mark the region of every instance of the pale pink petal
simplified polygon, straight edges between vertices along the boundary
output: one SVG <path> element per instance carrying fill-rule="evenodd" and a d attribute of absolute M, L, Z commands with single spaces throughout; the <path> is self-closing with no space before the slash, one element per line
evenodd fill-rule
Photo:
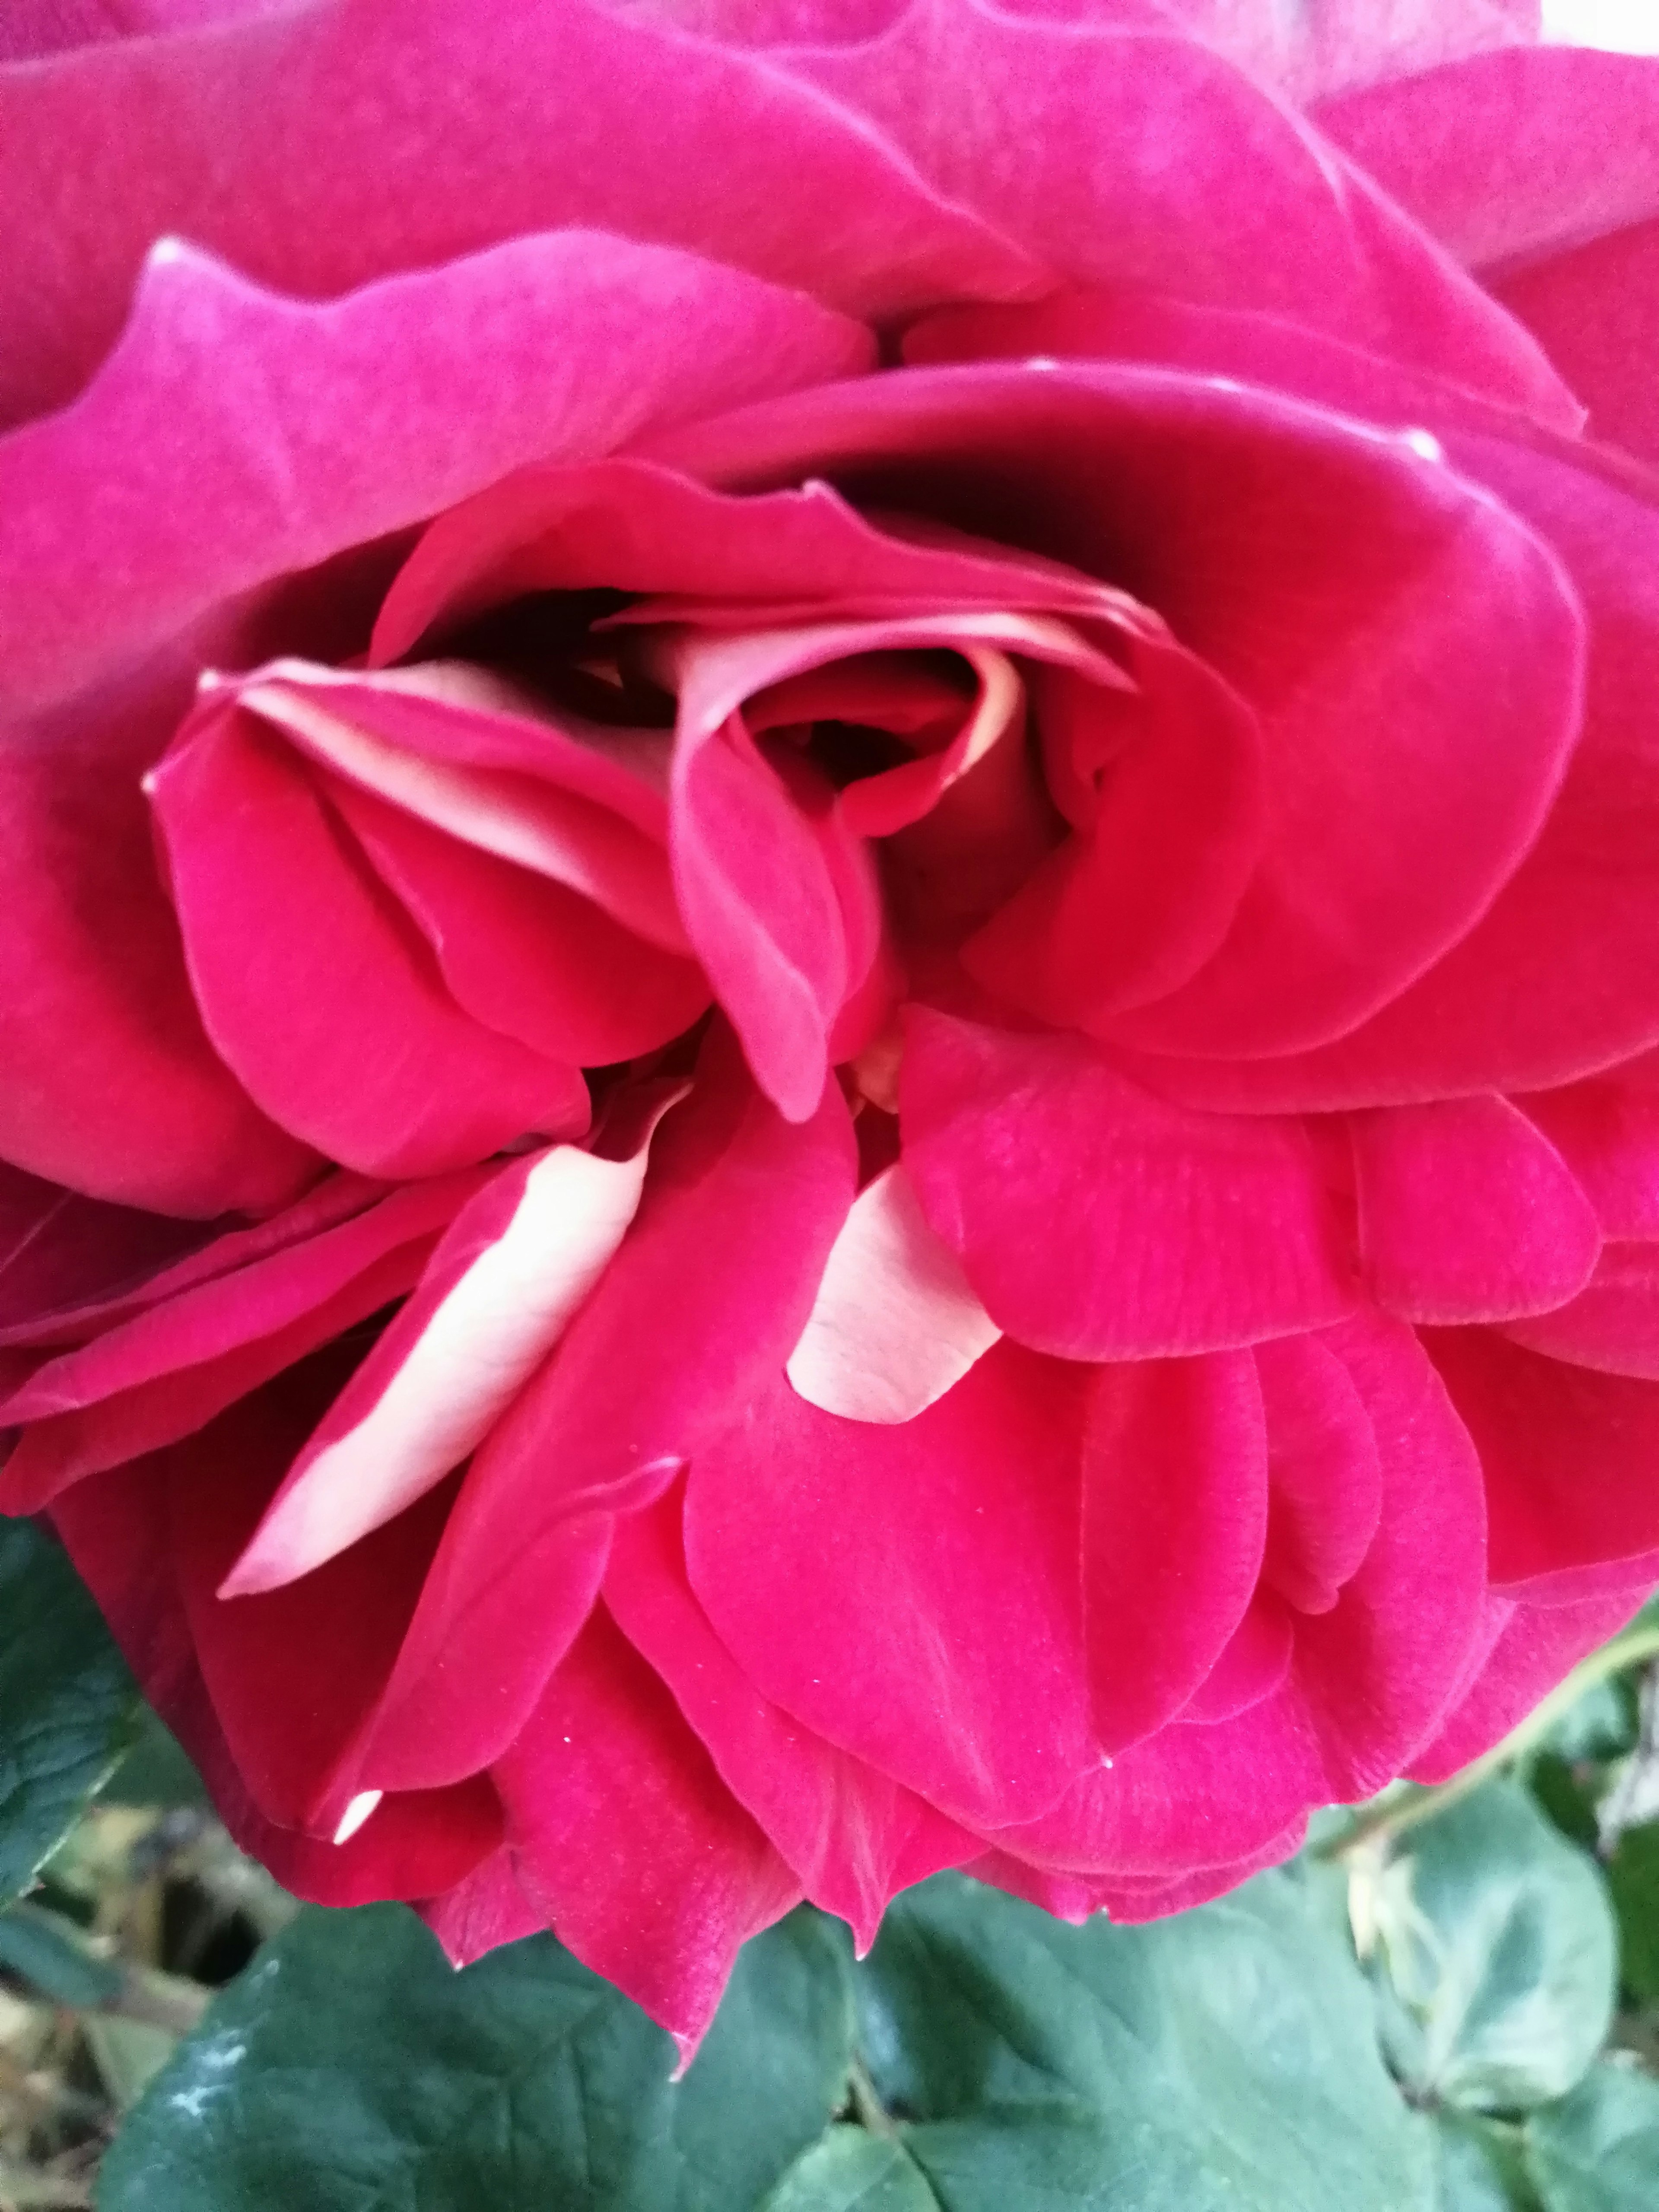
<path fill-rule="evenodd" d="M 1510 270 L 1659 214 L 1659 137 L 1652 126 L 1659 60 L 1551 43 L 1490 52 L 1449 67 L 1358 91 L 1322 106 L 1316 120 L 1391 196 L 1466 264 L 1484 272 Z"/>
<path fill-rule="evenodd" d="M 960 1256 L 969 1282 L 994 1319 L 1019 1340 L 1067 1358 L 1111 1359 L 1219 1350 L 1336 1321 L 1355 1304 L 1351 1272 L 1306 1131 L 1295 1122 L 1200 1114 L 1167 1105 L 1118 1073 L 1105 1055 L 1080 1038 L 999 1030 L 919 1007 L 908 1013 L 900 1091 L 904 1161 L 930 1223 Z"/>
<path fill-rule="evenodd" d="M 688 2062 L 714 2013 L 740 1945 L 799 1902 L 800 1885 L 720 1779 L 662 1684 L 601 1612 L 553 1678 L 530 1723 L 493 1771 L 502 1798 L 519 1882 L 570 1950 L 669 2028 Z"/>
<path fill-rule="evenodd" d="M 1289 11 L 1263 0 L 1161 0 L 1169 15 L 1258 76 L 1299 102 L 1425 70 L 1487 48 L 1526 43 L 1539 35 L 1540 0 L 1305 0 Z"/>
<path fill-rule="evenodd" d="M 611 1160 L 571 1146 L 559 1146 L 507 1167 L 457 1215 L 430 1260 L 421 1283 L 291 1468 L 222 1592 L 227 1597 L 275 1588 L 304 1575 L 399 1513 L 471 1455 L 558 1341 L 623 1241 L 638 1205 L 648 1159 L 644 1143 L 629 1158 Z"/>
<path fill-rule="evenodd" d="M 896 1163 L 861 1190 L 830 1253 L 811 1313 L 787 1364 L 790 1383 L 808 1403 L 848 1419 L 890 1423 L 909 1420 L 953 1386 L 1002 1334 L 971 1291 L 955 1254 L 928 1226 L 902 1165 Z"/>
<path fill-rule="evenodd" d="M 1115 1754 L 1158 1729 L 1189 1703 L 1241 1626 L 1260 1577 L 1268 1516 L 1267 1437 L 1254 1362 L 1246 1352 L 1189 1360 L 1145 1361 L 1102 1367 L 1095 1380 L 1084 1445 L 1083 1506 L 1084 1617 L 1093 1718 L 1103 1748 Z"/>
<path fill-rule="evenodd" d="M 1382 1307 L 1413 1322 L 1439 1324 L 1497 1321 L 1562 1305 L 1587 1283 L 1601 1249 L 1601 1234 L 1589 1200 L 1556 1149 L 1515 1106 L 1489 1096 L 1358 1115 L 1351 1120 L 1363 1266 L 1372 1293 Z"/>

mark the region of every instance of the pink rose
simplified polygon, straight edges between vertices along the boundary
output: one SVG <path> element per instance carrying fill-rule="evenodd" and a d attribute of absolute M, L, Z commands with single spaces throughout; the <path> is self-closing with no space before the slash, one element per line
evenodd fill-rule
<path fill-rule="evenodd" d="M 0 607 L 8 899 L 0 917 L 3 1507 L 47 1511 L 240 1838 L 302 1894 L 415 1899 L 457 1959 L 544 1923 L 692 2045 L 742 1942 L 805 1893 L 868 1936 L 896 1888 L 956 1864 L 1067 1914 L 1155 1915 L 1215 1893 L 1295 1848 L 1309 1808 L 1449 1769 L 1494 1740 L 1659 1574 L 1659 481 L 1595 436 L 1659 450 L 1659 176 L 1649 144 L 1655 65 L 1530 46 L 1525 0 L 1326 8 L 1318 39 L 1285 44 L 1267 0 L 787 0 L 650 5 L 334 0 L 283 9 L 148 3 L 149 33 L 67 46 L 62 7 L 14 8 L 0 82 Z"/>

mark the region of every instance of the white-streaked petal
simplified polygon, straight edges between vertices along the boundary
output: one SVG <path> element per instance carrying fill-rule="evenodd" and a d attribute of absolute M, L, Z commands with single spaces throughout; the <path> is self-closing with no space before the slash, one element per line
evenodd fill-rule
<path fill-rule="evenodd" d="M 379 1789 L 360 1792 L 349 1802 L 332 1838 L 335 1845 L 345 1844 L 362 1828 L 378 1807 L 384 1795 Z"/>
<path fill-rule="evenodd" d="M 896 1164 L 873 1180 L 857 1198 L 831 1250 L 811 1314 L 787 1364 L 788 1380 L 799 1395 L 822 1410 L 854 1420 L 893 1425 L 914 1418 L 958 1382 L 1001 1334 L 971 1289 L 956 1256 L 927 1224 L 902 1164 Z"/>
<path fill-rule="evenodd" d="M 646 1146 L 629 1160 L 603 1159 L 574 1146 L 560 1146 L 547 1152 L 529 1172 L 517 1206 L 499 1237 L 482 1252 L 434 1308 L 382 1393 L 356 1426 L 325 1444 L 278 1498 L 222 1590 L 227 1596 L 272 1589 L 307 1572 L 390 1519 L 431 1488 L 477 1446 L 557 1341 L 621 1243 L 638 1205 L 648 1158 Z"/>

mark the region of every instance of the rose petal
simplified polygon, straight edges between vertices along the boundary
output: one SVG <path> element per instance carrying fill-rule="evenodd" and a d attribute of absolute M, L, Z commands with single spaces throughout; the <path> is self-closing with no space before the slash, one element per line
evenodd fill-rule
<path fill-rule="evenodd" d="M 674 2035 L 686 2063 L 709 2023 L 741 1943 L 790 1910 L 802 1894 L 794 1877 L 722 1784 L 664 1686 L 601 1612 L 553 1679 L 531 1723 L 495 1769 L 520 1883 L 576 1956 L 643 2007 Z"/>
<path fill-rule="evenodd" d="M 257 1251 L 246 1265 L 216 1277 L 193 1269 L 185 1288 L 135 1312 L 89 1343 L 44 1363 L 0 1407 L 7 1422 L 26 1426 L 0 1477 L 4 1510 L 32 1512 L 80 1477 L 183 1437 L 296 1360 L 411 1289 L 441 1230 L 476 1188 L 477 1176 L 465 1174 L 410 1187 L 340 1223 L 274 1251 Z"/>
<path fill-rule="evenodd" d="M 1022 1341 L 1066 1358 L 1109 1359 L 1221 1350 L 1334 1321 L 1352 1308 L 1355 1298 L 1307 1135 L 1298 1124 L 1194 1114 L 1166 1105 L 1118 1074 L 1103 1054 L 1081 1039 L 1000 1031 L 920 1007 L 908 1013 L 901 1083 L 904 1160 L 930 1223 L 960 1256 L 969 1281 L 995 1321 Z"/>
<path fill-rule="evenodd" d="M 1085 1376 L 1006 1344 L 994 1348 L 945 1397 L 902 1425 L 852 1425 L 807 1405 L 781 1378 L 754 1391 L 732 1423 L 694 1455 L 686 1494 L 684 1547 L 691 1585 L 717 1634 L 763 1695 L 831 1742 L 866 1760 L 970 1827 L 1036 1814 L 1093 1761 L 1078 1601 L 1078 1467 Z"/>
<path fill-rule="evenodd" d="M 1188 1360 L 1148 1361 L 1102 1367 L 1096 1376 L 1084 1443 L 1083 1571 L 1085 1628 L 1093 1717 L 1102 1747 L 1114 1754 L 1152 1734 L 1189 1703 L 1241 1626 L 1256 1586 L 1268 1524 L 1267 1439 L 1254 1363 L 1246 1352 Z"/>
<path fill-rule="evenodd" d="M 812 1903 L 849 1921 L 861 1952 L 870 1947 L 888 1899 L 900 1889 L 975 1850 L 976 1841 L 891 1779 L 800 1727 L 757 1691 L 715 1634 L 686 1580 L 681 1528 L 682 1500 L 676 1496 L 619 1522 L 605 1583 L 605 1606 L 629 1639 L 661 1675 L 729 1788 L 796 1873 Z"/>
<path fill-rule="evenodd" d="M 1580 1294 L 1553 1311 L 1506 1324 L 1504 1333 L 1515 1341 L 1552 1358 L 1614 1374 L 1659 1381 L 1659 1244 L 1612 1243 L 1603 1248 L 1598 1264 Z"/>
<path fill-rule="evenodd" d="M 1589 1200 L 1560 1154 L 1521 1112 L 1501 1097 L 1487 1097 L 1355 1115 L 1351 1121 L 1363 1260 L 1372 1293 L 1384 1308 L 1417 1323 L 1494 1322 L 1562 1305 L 1589 1281 L 1601 1249 L 1601 1232 Z"/>
<path fill-rule="evenodd" d="M 587 1120 L 587 1096 L 579 1072 L 471 1021 L 445 993 L 429 949 L 391 902 L 301 769 L 234 707 L 209 705 L 154 773 L 150 786 L 198 999 L 218 1048 L 274 1115 L 347 1164 L 374 1174 L 430 1175 L 483 1158 L 532 1129 L 553 1136 L 579 1133 Z"/>
<path fill-rule="evenodd" d="M 533 359 L 542 393 L 611 418 L 605 447 L 621 443 L 631 409 L 656 403 L 664 362 L 689 414 L 707 407 L 687 374 L 709 345 L 721 386 L 776 372 L 774 346 L 714 302 L 756 294 L 746 269 L 792 290 L 792 326 L 823 325 L 809 294 L 860 316 L 890 317 L 945 298 L 1015 296 L 1042 281 L 1030 259 L 936 192 L 879 136 L 776 70 L 572 0 L 554 24 L 537 0 L 505 0 L 483 21 L 465 0 L 390 0 L 367 22 L 349 0 L 329 0 L 187 40 L 120 42 L 39 65 L 0 85 L 0 205 L 6 212 L 7 412 L 17 416 L 62 402 L 110 342 L 145 249 L 168 233 L 196 239 L 258 280 L 318 300 L 403 270 L 434 272 L 410 337 L 441 349 L 441 427 L 427 462 L 453 465 L 455 423 L 487 424 L 528 396 L 520 375 Z M 604 234 L 602 294 L 623 312 L 605 345 L 577 361 L 562 313 L 532 330 L 532 286 L 519 279 L 520 311 L 503 325 L 469 309 L 450 283 L 459 258 L 578 224 Z M 719 293 L 641 282 L 641 239 L 688 249 Z M 364 349 L 379 391 L 397 343 Z M 482 483 L 538 449 L 528 441 L 473 478 Z M 625 332 L 653 347 L 630 361 Z M 308 379 L 297 374 L 289 389 L 309 400 Z"/>
<path fill-rule="evenodd" d="M 1303 1334 L 1255 1346 L 1255 1358 L 1267 1421 L 1270 1498 L 1262 1583 L 1302 1614 L 1326 1613 L 1338 1602 L 1342 1589 L 1360 1566 L 1376 1533 L 1382 1502 L 1382 1478 L 1376 1434 L 1347 1368 L 1318 1337 Z"/>
<path fill-rule="evenodd" d="M 1601 1373 L 1534 1353 L 1492 1330 L 1458 1330 L 1430 1335 L 1430 1352 L 1479 1450 L 1485 1473 L 1491 1522 L 1491 1580 L 1499 1589 L 1524 1588 L 1532 1579 L 1563 1568 L 1626 1560 L 1659 1548 L 1659 1499 L 1651 1476 L 1659 1443 L 1659 1395 L 1645 1382 Z"/>
<path fill-rule="evenodd" d="M 611 1160 L 569 1146 L 556 1146 L 505 1168 L 459 1212 L 430 1258 L 416 1295 L 403 1307 L 291 1467 L 222 1594 L 227 1597 L 272 1589 L 302 1577 L 399 1513 L 471 1455 L 556 1344 L 620 1245 L 638 1205 L 648 1158 L 645 1143 L 629 1158 Z"/>

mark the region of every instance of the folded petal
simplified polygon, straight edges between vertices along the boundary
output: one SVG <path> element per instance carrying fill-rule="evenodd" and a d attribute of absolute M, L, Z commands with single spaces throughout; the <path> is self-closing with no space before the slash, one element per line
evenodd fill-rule
<path fill-rule="evenodd" d="M 684 1547 L 691 1585 L 717 1634 L 763 1694 L 823 1737 L 869 1762 L 967 1826 L 981 1828 L 1036 1814 L 1098 1757 L 1091 1736 L 1079 1601 L 1079 1468 L 1086 1374 L 1004 1344 L 989 1352 L 951 1392 L 907 1424 L 851 1424 L 805 1404 L 781 1376 L 756 1389 L 737 1418 L 693 1455 L 686 1495 Z"/>
<path fill-rule="evenodd" d="M 1348 1369 L 1317 1335 L 1297 1335 L 1255 1347 L 1255 1358 L 1267 1425 L 1269 1502 L 1262 1583 L 1300 1614 L 1328 1613 L 1369 1552 L 1382 1510 L 1382 1480 L 1378 1437 Z"/>
<path fill-rule="evenodd" d="M 1659 1243 L 1643 1242 L 1606 1244 L 1593 1273 L 1577 1296 L 1552 1311 L 1507 1323 L 1504 1333 L 1516 1341 L 1551 1358 L 1610 1373 L 1659 1382 Z"/>
<path fill-rule="evenodd" d="M 201 1243 L 206 1232 L 202 1226 L 88 1198 L 0 1162 L 0 1342 L 39 1341 L 54 1317 L 106 1302 Z"/>
<path fill-rule="evenodd" d="M 389 1176 L 433 1175 L 483 1158 L 531 1130 L 553 1135 L 579 1133 L 587 1120 L 587 1095 L 579 1071 L 472 1021 L 447 993 L 428 945 L 387 896 L 342 823 L 299 765 L 235 704 L 209 703 L 149 780 L 197 996 L 219 1050 L 275 1117 L 350 1167 Z"/>
<path fill-rule="evenodd" d="M 530 1723 L 495 1769 L 520 1882 L 575 1956 L 633 1998 L 673 2034 L 687 2063 L 712 2018 L 739 1947 L 799 1901 L 800 1885 L 724 1785 L 663 1685 L 601 1612 L 555 1676 Z"/>
<path fill-rule="evenodd" d="M 1076 281 L 1134 283 L 1191 299 L 1273 310 L 1409 360 L 1570 425 L 1572 404 L 1525 336 L 1357 170 L 1246 76 L 1203 45 L 1141 28 L 1050 20 L 964 4 L 909 9 L 883 37 L 857 46 L 797 49 L 779 58 L 872 118 L 939 185 Z"/>
<path fill-rule="evenodd" d="M 0 1093 L 0 1153 L 30 1172 L 114 1202 L 204 1218 L 233 1208 L 266 1211 L 287 1203 L 317 1170 L 314 1153 L 263 1115 L 211 1047 L 192 998 L 175 917 L 161 883 L 140 780 L 189 702 L 191 671 L 171 665 L 79 702 L 76 711 L 17 725 L 0 743 L 0 811 L 7 833 L 7 896 L 0 922 L 0 1052 L 8 1076 Z"/>
<path fill-rule="evenodd" d="M 1181 1055 L 1284 1053 L 1350 1030 L 1469 933 L 1540 836 L 1580 734 L 1585 627 L 1574 587 L 1542 530 L 1483 489 L 1483 468 L 1450 467 L 1434 441 L 1379 435 L 1334 414 L 1212 377 L 1111 364 L 1040 362 L 863 380 L 770 405 L 664 441 L 660 456 L 727 484 L 765 485 L 806 472 L 855 476 L 862 495 L 886 506 L 927 506 L 966 528 L 998 526 L 1078 567 L 1112 576 L 1215 669 L 1259 717 L 1272 811 L 1267 846 L 1224 940 L 1193 977 L 1163 1000 L 1110 1018 L 1114 1041 Z M 1227 517 L 1229 557 L 1215 555 L 1218 516 Z M 1009 483 L 1019 484 L 1018 517 L 1008 514 Z"/>
<path fill-rule="evenodd" d="M 1066 1358 L 1115 1359 L 1225 1349 L 1335 1321 L 1354 1304 L 1351 1275 L 1308 1135 L 1297 1123 L 1200 1114 L 1170 1106 L 1120 1075 L 1103 1054 L 1080 1038 L 997 1030 L 920 1007 L 908 1013 L 901 1083 L 903 1159 L 931 1224 L 960 1256 L 969 1280 L 994 1320 L 1019 1340 Z"/>

